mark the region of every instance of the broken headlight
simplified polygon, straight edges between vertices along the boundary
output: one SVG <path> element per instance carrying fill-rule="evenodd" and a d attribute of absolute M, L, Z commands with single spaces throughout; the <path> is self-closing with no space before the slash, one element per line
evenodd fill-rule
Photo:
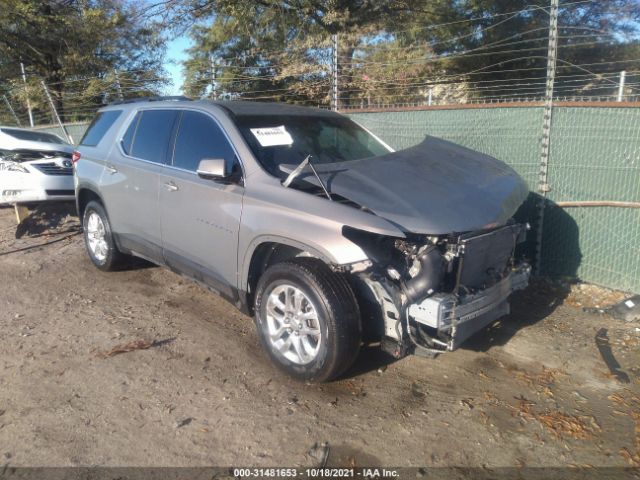
<path fill-rule="evenodd" d="M 22 165 L 18 162 L 7 160 L 3 160 L 5 161 L 0 161 L 0 171 L 8 171 L 24 173 L 29 173 L 29 171 Z"/>
<path fill-rule="evenodd" d="M 342 234 L 348 239 L 360 246 L 374 264 L 384 271 L 389 279 L 400 284 L 403 292 L 410 302 L 418 301 L 438 290 L 442 283 L 446 270 L 446 261 L 440 246 L 431 239 L 425 237 L 406 239 L 395 238 L 364 231 L 345 226 Z"/>

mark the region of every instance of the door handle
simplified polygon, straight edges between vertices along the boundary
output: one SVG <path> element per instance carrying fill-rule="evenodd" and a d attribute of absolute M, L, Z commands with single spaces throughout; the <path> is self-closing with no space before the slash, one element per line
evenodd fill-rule
<path fill-rule="evenodd" d="M 109 173 L 113 175 L 113 174 L 117 173 L 118 170 L 112 165 L 111 164 L 107 164 L 105 167 L 109 172 Z"/>
<path fill-rule="evenodd" d="M 171 192 L 179 190 L 179 187 L 172 181 L 168 182 L 163 184 L 166 189 L 167 190 Z"/>

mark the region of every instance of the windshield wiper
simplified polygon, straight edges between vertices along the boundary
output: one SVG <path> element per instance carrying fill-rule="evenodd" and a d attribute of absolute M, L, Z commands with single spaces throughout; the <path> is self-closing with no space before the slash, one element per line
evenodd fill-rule
<path fill-rule="evenodd" d="M 285 188 L 289 186 L 295 178 L 297 178 L 304 168 L 310 161 L 311 155 L 307 155 L 307 157 L 292 171 L 282 183 Z"/>
<path fill-rule="evenodd" d="M 308 165 L 317 179 L 327 198 L 331 201 L 333 200 L 324 183 L 317 172 L 315 168 L 311 162 L 311 155 L 308 155 L 287 177 L 282 183 L 285 188 L 289 186 L 300 174 L 304 168 Z"/>

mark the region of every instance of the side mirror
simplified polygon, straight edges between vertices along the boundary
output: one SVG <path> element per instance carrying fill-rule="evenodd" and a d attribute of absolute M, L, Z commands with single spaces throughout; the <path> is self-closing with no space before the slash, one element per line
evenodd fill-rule
<path fill-rule="evenodd" d="M 202 178 L 211 179 L 223 179 L 229 176 L 226 170 L 226 163 L 224 159 L 202 159 L 199 163 L 196 173 Z"/>

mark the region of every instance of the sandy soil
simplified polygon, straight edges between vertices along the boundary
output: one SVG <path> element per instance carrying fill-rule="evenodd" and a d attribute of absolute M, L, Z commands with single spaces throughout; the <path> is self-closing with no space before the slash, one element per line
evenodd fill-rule
<path fill-rule="evenodd" d="M 18 466 L 181 466 L 228 465 L 297 466 L 319 464 L 323 443 L 328 444 L 328 465 L 459 466 L 626 466 L 640 461 L 640 323 L 625 323 L 597 313 L 584 313 L 580 301 L 563 302 L 569 292 L 544 281 L 514 298 L 511 316 L 471 339 L 464 348 L 432 360 L 415 357 L 394 361 L 374 348 L 365 349 L 354 366 L 341 380 L 325 385 L 302 384 L 292 380 L 272 367 L 259 346 L 252 322 L 221 299 L 189 281 L 163 269 L 142 264 L 123 272 L 103 273 L 93 267 L 86 256 L 76 220 L 61 206 L 40 212 L 17 232 L 12 209 L 0 209 L 0 455 L 0 465 Z M 612 375 L 596 345 L 596 334 L 608 341 L 620 370 Z M 155 344 L 147 349 L 106 356 L 114 347 L 138 340 Z"/>

